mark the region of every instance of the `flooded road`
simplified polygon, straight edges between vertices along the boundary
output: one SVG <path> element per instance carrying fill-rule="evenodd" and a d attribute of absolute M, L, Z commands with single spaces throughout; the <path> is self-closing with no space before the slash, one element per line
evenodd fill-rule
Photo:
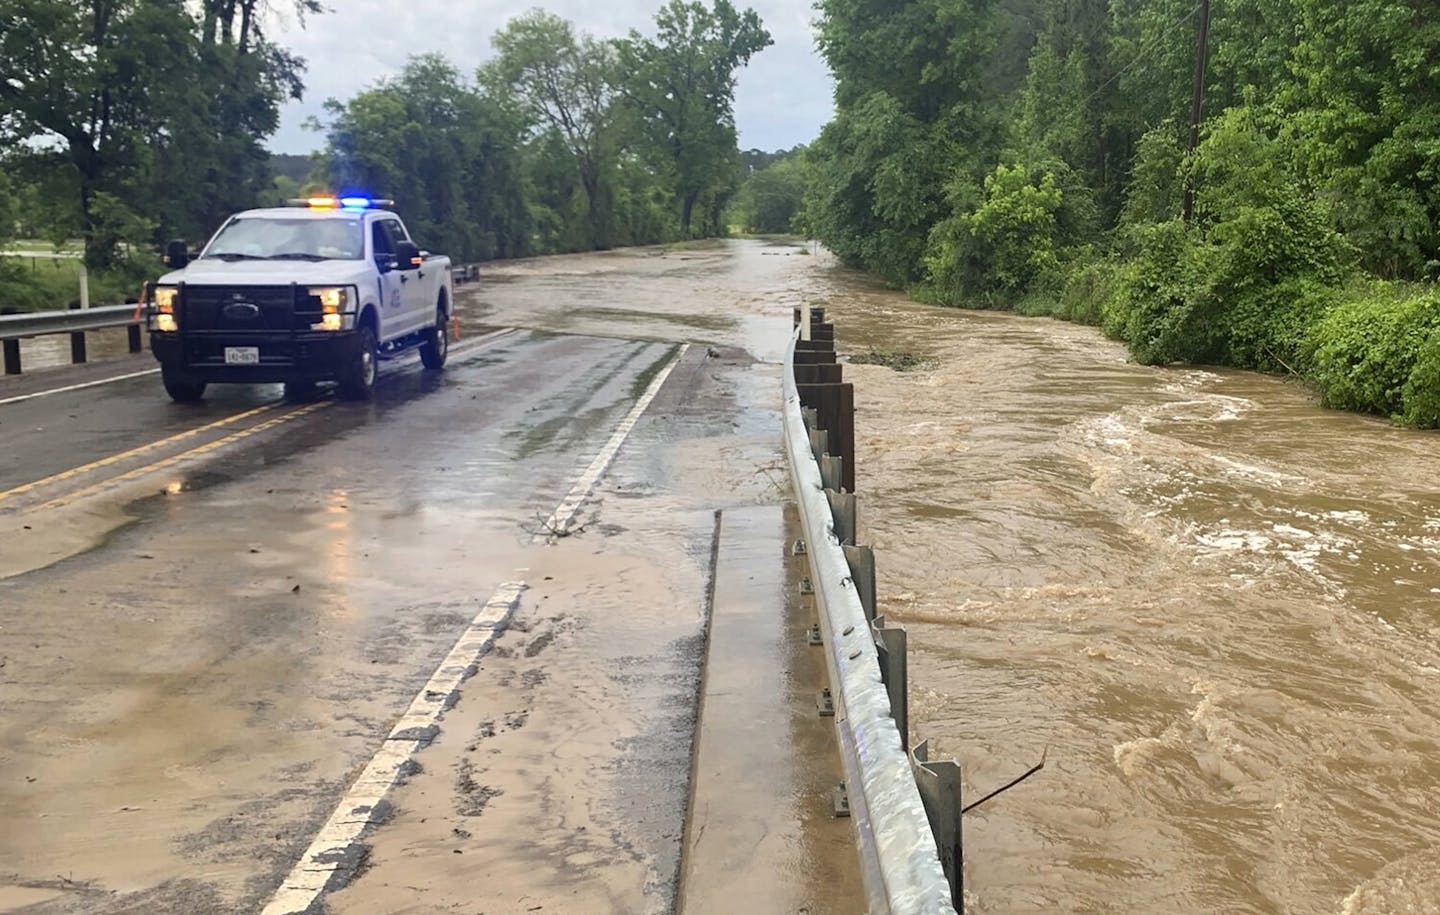
<path fill-rule="evenodd" d="M 768 581 L 770 595 L 797 592 L 787 580 L 779 357 L 810 268 L 780 248 L 748 242 L 514 262 L 456 296 L 465 329 L 443 373 L 423 371 L 411 356 L 384 365 L 373 402 L 285 404 L 276 385 L 213 387 L 202 404 L 171 404 L 155 377 L 125 359 L 0 379 L 0 911 L 34 915 L 565 911 L 625 914 L 711 911 L 683 857 L 687 809 L 702 678 L 725 668 L 706 654 L 708 623 L 730 582 Z M 838 765 L 826 720 L 814 717 L 815 670 L 803 681 L 768 665 L 765 672 L 798 713 L 773 717 L 765 739 L 793 751 L 766 772 L 775 792 L 763 803 L 729 793 L 726 808 L 766 835 L 765 856 L 746 874 L 777 912 L 850 913 L 859 896 L 848 822 L 828 815 Z M 759 510 L 761 535 L 720 537 Z M 736 540 L 770 560 L 753 575 Z M 776 633 L 768 656 L 771 661 L 795 642 Z"/>
<path fill-rule="evenodd" d="M 929 361 L 919 372 L 855 364 L 858 485 L 862 529 L 878 550 L 881 611 L 910 629 L 911 731 L 960 759 L 971 799 L 1024 771 L 1049 748 L 1044 772 L 966 817 L 967 893 L 970 912 L 1381 913 L 1440 911 L 1440 492 L 1435 473 L 1440 437 L 1320 408 L 1308 390 L 1281 379 L 1221 370 L 1145 368 L 1127 362 L 1124 349 L 1088 328 L 1006 315 L 926 309 L 832 269 L 833 292 L 822 294 L 843 351 L 908 350 Z"/>

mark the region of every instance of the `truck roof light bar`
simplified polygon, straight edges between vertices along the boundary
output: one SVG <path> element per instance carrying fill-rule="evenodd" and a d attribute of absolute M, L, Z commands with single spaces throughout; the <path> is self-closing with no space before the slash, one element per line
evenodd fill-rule
<path fill-rule="evenodd" d="M 322 195 L 303 198 L 294 198 L 287 200 L 287 205 L 292 206 L 304 207 L 315 210 L 348 209 L 366 209 L 378 207 L 393 207 L 395 203 L 394 199 L 376 198 L 349 195 L 345 196 Z"/>

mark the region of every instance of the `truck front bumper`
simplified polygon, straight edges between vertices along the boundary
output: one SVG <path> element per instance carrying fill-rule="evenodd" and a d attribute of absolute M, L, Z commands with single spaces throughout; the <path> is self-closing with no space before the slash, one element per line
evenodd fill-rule
<path fill-rule="evenodd" d="M 193 382 L 242 383 L 306 382 L 336 380 L 346 365 L 358 357 L 361 343 L 356 331 L 284 333 L 271 334 L 169 333 L 151 331 L 150 349 L 167 373 Z M 258 364 L 226 364 L 226 348 L 251 348 L 258 349 Z"/>

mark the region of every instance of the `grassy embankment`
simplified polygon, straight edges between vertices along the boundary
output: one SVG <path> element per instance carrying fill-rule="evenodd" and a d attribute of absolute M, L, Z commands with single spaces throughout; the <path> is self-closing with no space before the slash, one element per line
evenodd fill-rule
<path fill-rule="evenodd" d="M 78 256 L 78 247 L 63 247 L 58 251 L 49 242 L 18 241 L 0 244 L 0 249 L 16 256 L 0 256 L 0 314 L 64 308 L 80 297 L 79 275 L 81 262 Z M 144 276 L 156 276 L 162 270 L 158 263 L 152 266 L 137 264 L 102 272 L 91 272 L 89 278 L 90 301 L 92 305 L 118 304 L 137 295 Z"/>

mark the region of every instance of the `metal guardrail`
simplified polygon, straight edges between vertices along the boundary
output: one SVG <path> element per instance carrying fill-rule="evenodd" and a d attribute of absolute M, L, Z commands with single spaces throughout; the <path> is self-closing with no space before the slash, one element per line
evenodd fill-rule
<path fill-rule="evenodd" d="M 873 577 L 859 586 L 847 558 L 845 540 L 853 540 L 853 494 L 827 492 L 825 476 L 839 478 L 834 457 L 818 454 L 804 417 L 794 369 L 799 329 L 788 347 L 784 367 L 784 436 L 789 466 L 799 508 L 829 674 L 839 746 L 870 912 L 888 915 L 954 915 L 956 907 L 912 763 L 896 719 L 904 719 L 903 653 L 897 702 L 882 675 L 882 655 L 893 642 L 882 637 L 883 620 L 872 626 L 862 599 L 861 587 L 873 587 Z M 850 517 L 839 522 L 832 508 L 837 496 L 851 501 Z"/>
<path fill-rule="evenodd" d="M 92 307 L 87 309 L 44 311 L 0 316 L 0 340 L 13 340 L 62 333 L 95 330 L 137 324 L 144 320 L 144 316 L 135 304 Z"/>
<path fill-rule="evenodd" d="M 144 307 L 131 303 L 121 305 L 0 315 L 0 348 L 3 352 L 3 372 L 8 375 L 19 375 L 22 371 L 20 340 L 29 338 L 66 333 L 71 334 L 71 362 L 77 364 L 87 362 L 86 332 L 124 326 L 129 328 L 129 349 L 133 354 L 142 350 L 141 324 L 145 321 Z"/>

